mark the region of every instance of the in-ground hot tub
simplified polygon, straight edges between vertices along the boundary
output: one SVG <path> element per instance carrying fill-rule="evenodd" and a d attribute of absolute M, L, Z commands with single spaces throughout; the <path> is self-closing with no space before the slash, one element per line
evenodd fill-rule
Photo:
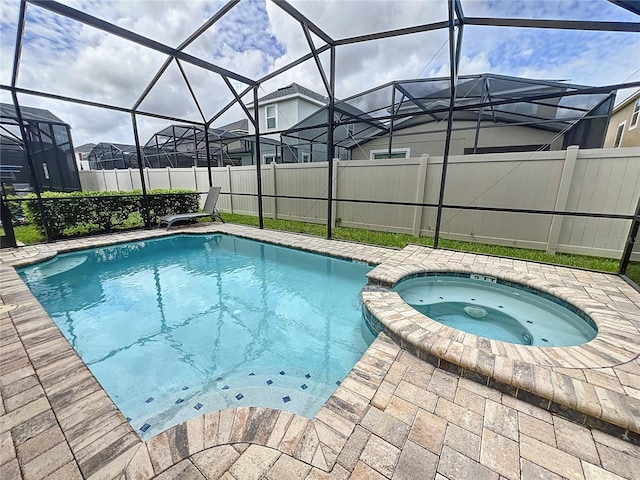
<path fill-rule="evenodd" d="M 409 277 L 398 282 L 393 288 L 407 304 L 431 319 L 460 330 L 480 336 L 511 343 L 536 346 L 576 346 L 592 340 L 597 334 L 596 324 L 588 315 L 564 301 L 547 293 L 519 284 L 481 275 L 448 273 L 424 273 L 419 276 Z"/>

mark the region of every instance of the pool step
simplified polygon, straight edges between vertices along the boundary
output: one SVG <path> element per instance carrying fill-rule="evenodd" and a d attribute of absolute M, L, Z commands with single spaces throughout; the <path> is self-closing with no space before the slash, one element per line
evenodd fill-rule
<path fill-rule="evenodd" d="M 148 412 L 142 412 L 136 417 L 129 421 L 144 441 L 163 431 L 173 425 L 186 421 L 194 416 L 194 410 L 202 414 L 228 408 L 247 407 L 254 406 L 284 410 L 304 416 L 313 417 L 326 401 L 326 397 L 302 390 L 296 391 L 287 386 L 241 386 L 220 390 L 213 390 L 206 392 L 199 392 L 191 398 L 176 405 L 166 405 L 158 404 Z"/>
<path fill-rule="evenodd" d="M 148 439 L 172 425 L 188 420 L 197 411 L 203 414 L 221 409 L 245 406 L 255 406 L 286 410 L 304 416 L 313 417 L 341 382 L 339 379 L 331 383 L 314 378 L 314 374 L 290 369 L 258 374 L 252 369 L 236 371 L 231 376 L 217 377 L 206 386 L 186 384 L 179 388 L 175 388 L 158 398 L 149 397 L 145 400 L 133 399 L 120 406 L 134 428 L 143 439 Z"/>

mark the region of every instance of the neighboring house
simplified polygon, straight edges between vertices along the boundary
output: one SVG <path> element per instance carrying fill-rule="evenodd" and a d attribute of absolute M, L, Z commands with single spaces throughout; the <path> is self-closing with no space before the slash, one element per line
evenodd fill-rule
<path fill-rule="evenodd" d="M 608 128 L 604 146 L 607 148 L 615 148 L 640 146 L 640 90 L 638 90 L 614 108 Z"/>
<path fill-rule="evenodd" d="M 67 192 L 80 190 L 80 183 L 71 135 L 71 127 L 48 110 L 21 106 L 20 111 L 26 135 L 26 139 L 38 183 L 42 190 Z M 0 108 L 0 123 L 4 132 L 0 147 L 2 181 L 5 186 L 13 187 L 17 191 L 32 191 L 34 186 L 26 154 L 25 147 L 19 127 L 18 117 L 13 104 L 1 103 Z"/>
<path fill-rule="evenodd" d="M 92 143 L 87 143 L 75 148 L 74 150 L 75 152 L 76 162 L 79 170 L 86 170 L 90 169 L 89 162 L 87 157 L 96 145 Z"/>
<path fill-rule="evenodd" d="M 280 142 L 280 134 L 289 129 L 327 105 L 329 101 L 327 97 L 295 83 L 290 84 L 258 99 L 258 105 L 259 125 L 262 138 L 274 140 L 278 145 Z M 300 155 L 284 146 L 283 150 L 268 147 L 261 153 L 262 163 L 301 162 L 307 162 L 312 161 L 311 156 L 308 152 Z M 248 133 L 252 134 L 256 131 L 250 122 L 248 128 Z M 247 107 L 251 110 L 253 104 L 248 102 Z"/>

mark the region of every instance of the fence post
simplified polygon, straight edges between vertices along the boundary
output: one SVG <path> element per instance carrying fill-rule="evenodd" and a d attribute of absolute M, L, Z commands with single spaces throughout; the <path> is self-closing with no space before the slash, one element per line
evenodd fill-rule
<path fill-rule="evenodd" d="M 103 169 L 102 172 L 103 182 L 103 186 L 102 191 L 108 191 L 107 186 L 106 174 L 106 170 Z"/>
<path fill-rule="evenodd" d="M 554 210 L 559 211 L 566 211 L 568 197 L 574 173 L 577 158 L 579 150 L 579 146 L 569 146 L 566 151 L 556 202 Z M 549 233 L 546 251 L 553 254 L 557 253 L 557 247 L 564 216 L 554 215 L 552 218 Z"/>
<path fill-rule="evenodd" d="M 133 175 L 131 167 L 128 168 L 129 172 L 131 186 L 131 190 L 135 190 L 134 185 Z"/>
<path fill-rule="evenodd" d="M 172 189 L 171 172 L 171 170 L 169 166 L 166 167 L 168 181 L 169 187 L 169 189 Z"/>
<path fill-rule="evenodd" d="M 194 177 L 193 176 L 194 182 L 194 189 L 195 191 L 199 191 L 198 187 L 197 174 L 197 168 L 196 166 L 192 166 L 193 173 Z"/>
<path fill-rule="evenodd" d="M 233 201 L 232 182 L 231 165 L 227 165 L 226 170 L 227 168 L 227 184 L 229 195 L 229 203 L 230 213 L 232 214 L 234 213 L 233 206 Z"/>
<path fill-rule="evenodd" d="M 337 214 L 338 202 L 335 200 L 338 195 L 338 176 L 339 161 L 338 157 L 333 159 L 334 167 L 332 173 L 332 180 L 333 190 L 334 194 L 332 200 L 332 213 L 331 224 L 332 228 L 336 228 L 336 218 L 341 218 Z"/>
<path fill-rule="evenodd" d="M 120 191 L 119 181 L 118 176 L 118 171 L 119 170 L 115 169 L 112 171 L 114 172 L 114 176 L 116 185 L 116 191 Z"/>
<path fill-rule="evenodd" d="M 276 167 L 275 160 L 270 164 L 271 176 L 271 194 L 274 195 L 271 202 L 272 206 L 272 218 L 277 220 L 277 198 L 274 197 L 277 195 Z"/>
<path fill-rule="evenodd" d="M 428 167 L 429 155 L 425 154 L 420 157 L 419 171 L 417 178 L 416 192 L 415 199 L 415 203 L 423 203 L 426 189 L 427 171 Z M 424 207 L 420 206 L 416 206 L 414 210 L 413 231 L 413 236 L 419 237 L 421 229 Z"/>

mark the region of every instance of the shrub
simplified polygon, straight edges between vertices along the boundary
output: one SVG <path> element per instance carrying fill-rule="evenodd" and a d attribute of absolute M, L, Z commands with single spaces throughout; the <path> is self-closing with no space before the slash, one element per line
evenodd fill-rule
<path fill-rule="evenodd" d="M 144 213 L 142 192 L 139 190 L 130 192 L 113 191 L 103 192 L 46 192 L 42 194 L 43 203 L 47 218 L 47 224 L 51 237 L 55 239 L 98 233 L 107 233 L 117 229 L 128 229 L 142 226 Z M 148 191 L 149 212 L 151 224 L 157 223 L 159 217 L 172 214 L 198 211 L 200 194 L 189 190 L 174 190 L 158 189 Z M 8 199 L 12 213 L 22 211 L 28 222 L 34 225 L 40 232 L 45 233 L 42 217 L 35 194 L 30 194 L 25 197 L 12 197 Z M 30 200 L 20 202 L 10 201 L 17 198 Z"/>

